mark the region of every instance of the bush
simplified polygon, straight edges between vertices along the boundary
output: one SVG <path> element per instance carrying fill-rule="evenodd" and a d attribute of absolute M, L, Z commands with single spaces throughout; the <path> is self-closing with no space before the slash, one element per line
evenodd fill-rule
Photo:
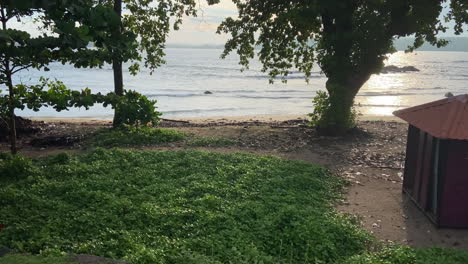
<path fill-rule="evenodd" d="M 118 123 L 124 125 L 135 126 L 135 127 L 151 125 L 156 127 L 160 119 L 161 113 L 156 111 L 156 100 L 150 100 L 146 97 L 135 91 L 125 91 L 124 96 L 120 97 L 115 107 L 117 113 Z"/>
<path fill-rule="evenodd" d="M 31 160 L 27 158 L 20 155 L 16 155 L 2 154 L 0 157 L 0 177 L 3 179 L 18 179 L 25 178 L 33 174 L 35 170 Z"/>
<path fill-rule="evenodd" d="M 124 126 L 119 128 L 102 130 L 95 135 L 92 139 L 92 143 L 94 146 L 107 147 L 118 147 L 133 146 L 152 145 L 173 142 L 182 140 L 186 138 L 185 134 L 176 130 L 171 129 L 167 129 L 144 127 L 138 127 Z"/>

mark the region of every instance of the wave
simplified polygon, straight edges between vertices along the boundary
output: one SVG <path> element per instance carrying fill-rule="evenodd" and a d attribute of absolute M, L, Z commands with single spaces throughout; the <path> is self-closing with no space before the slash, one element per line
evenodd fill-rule
<path fill-rule="evenodd" d="M 379 104 L 359 104 L 358 102 L 357 106 L 360 107 L 393 107 L 391 108 L 400 107 L 409 107 L 411 106 L 403 105 L 397 105 L 393 104 L 389 105 Z"/>
<path fill-rule="evenodd" d="M 448 88 L 439 87 L 425 88 L 419 88 L 413 87 L 415 88 L 407 88 L 402 90 L 409 91 L 417 91 L 432 90 L 444 90 Z"/>
<path fill-rule="evenodd" d="M 255 96 L 251 96 L 241 95 L 239 96 L 234 96 L 232 97 L 239 98 L 256 99 L 275 99 L 273 100 L 282 99 L 312 99 L 315 97 L 301 96 L 261 96 L 263 95 Z"/>
<path fill-rule="evenodd" d="M 200 94 L 143 94 L 146 96 L 151 99 L 163 97 L 171 97 L 175 98 L 186 97 L 196 97 L 217 98 L 226 98 L 224 97 L 233 98 L 257 99 L 309 99 L 313 99 L 313 96 L 309 97 L 310 96 L 269 96 L 258 94 L 260 95 L 238 95 L 234 94 L 230 95 L 229 94 L 225 94 L 221 96 L 214 95 L 206 95 L 202 93 L 198 93 Z"/>
<path fill-rule="evenodd" d="M 232 74 L 228 75 L 220 73 L 219 74 L 215 73 L 199 73 L 195 76 L 212 77 L 227 79 L 229 78 L 234 79 L 249 79 L 266 80 L 271 79 L 271 76 L 267 75 L 250 75 L 236 74 Z M 289 80 L 297 79 L 301 79 L 305 80 L 306 78 L 304 75 L 300 76 L 289 75 L 285 77 L 284 78 L 284 79 Z M 309 77 L 307 78 L 309 79 L 317 79 L 326 78 L 325 75 L 313 75 Z M 275 78 L 272 79 L 279 81 L 283 78 L 279 76 Z"/>
<path fill-rule="evenodd" d="M 232 71 L 239 71 L 241 70 L 237 67 L 228 67 L 210 66 L 191 65 L 183 64 L 167 64 L 162 67 L 167 68 L 182 68 L 186 69 L 187 68 L 192 69 L 196 69 L 215 70 L 222 70 L 227 71 L 225 70 Z M 257 71 L 255 70 L 251 70 L 251 69 L 248 71 Z"/>
<path fill-rule="evenodd" d="M 259 91 L 251 90 L 243 90 L 223 91 L 211 90 L 212 94 L 206 94 L 202 91 L 195 93 L 191 90 L 190 93 L 148 93 L 150 94 L 142 93 L 149 98 L 168 97 L 178 98 L 189 97 L 223 98 L 234 98 L 257 99 L 270 99 L 274 100 L 285 99 L 313 99 L 314 90 L 307 91 L 295 90 L 290 91 L 286 90 L 268 90 L 264 91 L 260 90 Z M 428 95 L 441 95 L 443 92 L 419 92 L 422 91 L 437 91 L 446 90 L 445 88 L 439 87 L 435 87 L 431 88 L 407 88 L 400 92 L 362 92 L 357 95 L 359 97 L 369 97 L 392 96 L 405 96 Z M 182 90 L 176 90 L 179 92 Z"/>
<path fill-rule="evenodd" d="M 198 94 L 192 93 L 194 94 L 143 94 L 146 96 L 150 98 L 165 97 L 192 97 L 205 95 L 202 93 Z"/>
<path fill-rule="evenodd" d="M 168 115 L 175 114 L 196 113 L 200 113 L 219 112 L 228 111 L 247 110 L 253 110 L 256 108 L 215 108 L 211 109 L 190 109 L 180 110 L 166 111 L 162 111 L 163 114 L 170 114 Z"/>
<path fill-rule="evenodd" d="M 356 95 L 359 96 L 399 96 L 418 95 L 437 95 L 442 94 L 439 92 L 426 93 L 420 94 L 422 93 L 401 92 L 397 92 L 391 93 L 393 92 L 363 92 Z"/>

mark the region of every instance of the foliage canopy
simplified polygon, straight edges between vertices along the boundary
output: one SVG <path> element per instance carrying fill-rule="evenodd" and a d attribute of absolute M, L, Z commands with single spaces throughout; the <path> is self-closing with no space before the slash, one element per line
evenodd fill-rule
<path fill-rule="evenodd" d="M 255 57 L 255 49 L 259 47 L 258 56 L 263 65 L 263 70 L 268 72 L 272 78 L 279 76 L 286 77 L 293 67 L 305 73 L 306 78 L 310 76 L 315 63 L 319 66 L 328 79 L 326 87 L 329 95 L 330 107 L 323 114 L 319 125 L 327 135 L 332 132 L 341 133 L 347 130 L 355 95 L 372 74 L 379 72 L 387 55 L 395 51 L 393 44 L 394 38 L 415 35 L 415 42 L 407 49 L 412 50 L 420 46 L 426 41 L 437 46 L 447 45 L 446 41 L 438 38 L 438 34 L 447 31 L 444 21 L 453 20 L 455 24 L 455 34 L 461 34 L 465 29 L 464 24 L 468 22 L 468 2 L 464 0 L 364 0 L 355 1 L 325 0 L 302 1 L 298 0 L 234 0 L 239 10 L 239 18 L 227 18 L 218 29 L 219 33 L 229 33 L 231 37 L 226 44 L 223 56 L 236 50 L 240 57 L 240 63 L 248 68 L 249 60 Z M 445 5 L 449 5 L 450 10 L 446 18 L 440 16 Z"/>

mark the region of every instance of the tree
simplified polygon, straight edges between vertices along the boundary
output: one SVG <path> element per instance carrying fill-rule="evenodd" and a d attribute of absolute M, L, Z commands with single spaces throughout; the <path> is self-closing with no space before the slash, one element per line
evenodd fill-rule
<path fill-rule="evenodd" d="M 259 47 L 258 57 L 263 64 L 263 70 L 268 71 L 272 79 L 278 76 L 287 76 L 291 68 L 296 68 L 304 73 L 309 78 L 313 67 L 316 62 L 328 79 L 326 85 L 328 96 L 326 101 L 328 105 L 320 117 L 317 128 L 322 134 L 343 134 L 348 130 L 355 96 L 372 74 L 379 73 L 387 56 L 395 51 L 392 44 L 395 38 L 414 35 L 415 41 L 409 52 L 420 46 L 426 41 L 440 47 L 448 43 L 438 38 L 438 34 L 447 30 L 443 20 L 453 20 L 455 24 L 455 34 L 461 34 L 464 30 L 464 24 L 468 22 L 468 2 L 464 0 L 360 0 L 353 1 L 332 0 L 234 0 L 239 10 L 239 18 L 227 18 L 218 29 L 218 33 L 224 32 L 231 35 L 225 46 L 224 57 L 236 49 L 242 65 L 248 67 L 249 62 L 255 55 L 255 49 Z M 444 18 L 440 17 L 444 5 L 449 5 L 451 12 Z"/>
<path fill-rule="evenodd" d="M 32 68 L 40 70 L 48 70 L 47 65 L 55 61 L 79 63 L 81 50 L 86 51 L 88 42 L 107 28 L 103 27 L 99 31 L 99 26 L 76 26 L 77 19 L 92 16 L 88 13 L 90 1 L 75 1 L 43 0 L 39 1 L 33 0 L 0 0 L 0 19 L 1 23 L 0 36 L 0 84 L 6 86 L 8 94 L 0 97 L 0 119 L 8 123 L 9 138 L 12 153 L 16 154 L 17 150 L 16 143 L 16 120 L 15 109 L 27 107 L 36 111 L 45 106 L 53 106 L 58 112 L 72 106 L 91 106 L 97 98 L 91 94 L 90 90 L 86 89 L 80 92 L 68 90 L 61 82 L 50 82 L 44 79 L 36 85 L 13 84 L 13 74 Z M 44 27 L 53 29 L 55 34 L 44 34 L 37 37 L 33 37 L 25 31 L 8 28 L 7 22 L 14 18 L 20 21 L 24 18 L 34 15 L 38 15 Z M 111 10 L 100 9 L 94 11 L 94 16 L 102 17 L 108 14 L 112 15 Z"/>
<path fill-rule="evenodd" d="M 149 68 L 151 73 L 165 62 L 163 58 L 165 55 L 164 49 L 166 40 L 171 29 L 177 30 L 182 22 L 183 16 L 197 16 L 197 0 L 163 0 L 159 1 L 147 0 L 96 0 L 98 5 L 112 6 L 114 11 L 118 18 L 119 27 L 113 28 L 103 41 L 98 41 L 95 45 L 104 57 L 108 59 L 102 62 L 112 64 L 114 76 L 114 90 L 115 94 L 122 96 L 124 92 L 122 64 L 126 62 L 131 62 L 129 69 L 131 74 L 136 75 L 140 68 L 140 62 L 143 62 L 145 67 Z M 123 120 L 119 112 L 119 108 L 115 108 L 114 127 L 121 125 Z M 206 0 L 210 4 L 215 4 L 220 0 Z"/>

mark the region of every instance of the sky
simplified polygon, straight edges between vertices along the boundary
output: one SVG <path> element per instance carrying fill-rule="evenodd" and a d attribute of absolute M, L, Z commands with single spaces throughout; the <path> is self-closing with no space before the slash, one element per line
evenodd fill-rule
<path fill-rule="evenodd" d="M 220 23 L 227 17 L 231 16 L 236 17 L 237 15 L 237 8 L 232 2 L 232 0 L 221 0 L 219 4 L 212 6 L 208 5 L 205 0 L 198 0 L 198 17 L 185 17 L 183 23 L 178 31 L 172 31 L 169 36 L 167 43 L 170 44 L 198 45 L 203 45 L 207 44 L 212 45 L 217 45 L 224 44 L 228 38 L 226 35 L 220 35 L 215 33 Z M 40 34 L 37 28 L 38 27 L 33 21 L 34 17 L 30 18 L 22 18 L 22 22 L 18 22 L 15 18 L 8 22 L 8 27 L 19 29 L 26 31 L 35 37 Z"/>
<path fill-rule="evenodd" d="M 198 17 L 185 17 L 180 30 L 171 32 L 167 41 L 167 44 L 179 44 L 192 46 L 203 45 L 223 45 L 229 37 L 226 35 L 220 35 L 215 33 L 218 26 L 227 17 L 237 17 L 237 8 L 232 2 L 232 0 L 221 0 L 219 4 L 211 6 L 208 5 L 205 0 L 198 0 Z M 38 35 L 37 26 L 32 23 L 32 19 L 26 19 L 23 23 L 12 20 L 9 24 L 10 27 L 16 28 L 28 31 L 33 35 Z M 453 31 L 449 30 L 448 32 L 441 36 L 449 37 L 454 36 Z M 447 9 L 445 9 L 442 15 L 446 15 Z M 453 24 L 447 24 L 452 28 L 453 28 Z M 462 36 L 468 37 L 468 34 L 463 34 Z"/>
<path fill-rule="evenodd" d="M 208 6 L 205 1 L 199 3 L 199 15 L 195 18 L 185 18 L 180 30 L 171 32 L 168 40 L 168 44 L 202 45 L 206 44 L 215 45 L 224 44 L 229 37 L 226 35 L 220 35 L 215 33 L 220 23 L 227 17 L 237 17 L 237 9 L 231 0 L 221 0 L 219 4 L 212 6 Z"/>

